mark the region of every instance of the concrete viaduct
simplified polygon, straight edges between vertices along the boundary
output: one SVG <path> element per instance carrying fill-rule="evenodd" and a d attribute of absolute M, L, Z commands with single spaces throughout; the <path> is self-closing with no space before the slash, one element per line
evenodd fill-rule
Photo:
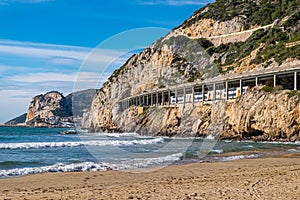
<path fill-rule="evenodd" d="M 255 73 L 241 74 L 229 77 L 224 75 L 222 76 L 203 81 L 171 86 L 169 87 L 143 93 L 123 99 L 119 102 L 122 109 L 126 109 L 132 106 L 171 106 L 171 105 L 202 102 L 235 99 L 248 91 L 253 87 L 260 85 L 266 85 L 272 87 L 281 86 L 285 89 L 294 90 L 300 90 L 300 67 L 293 67 L 291 68 L 282 68 L 259 71 Z"/>

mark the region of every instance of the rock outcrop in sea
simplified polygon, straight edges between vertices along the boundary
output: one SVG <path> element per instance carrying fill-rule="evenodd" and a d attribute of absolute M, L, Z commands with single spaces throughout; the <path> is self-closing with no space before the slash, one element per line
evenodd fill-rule
<path fill-rule="evenodd" d="M 264 91 L 262 86 L 257 86 L 237 99 L 226 102 L 204 103 L 177 105 L 166 107 L 132 107 L 123 111 L 118 102 L 127 97 L 162 88 L 166 88 L 180 84 L 205 80 L 213 77 L 228 78 L 237 74 L 249 74 L 257 72 L 263 69 L 279 69 L 300 64 L 299 57 L 300 20 L 299 13 L 300 5 L 298 1 L 254 1 L 242 0 L 232 1 L 218 0 L 214 3 L 206 6 L 198 11 L 190 18 L 163 38 L 142 52 L 133 56 L 119 69 L 115 71 L 109 79 L 97 93 L 88 112 L 85 113 L 81 125 L 92 132 L 105 131 L 111 132 L 134 131 L 144 134 L 173 136 L 178 135 L 200 136 L 213 135 L 226 139 L 242 139 L 296 141 L 300 139 L 299 102 L 299 93 L 295 91 L 284 90 L 279 87 L 271 92 Z M 203 47 L 198 49 L 196 44 Z M 195 55 L 199 59 L 195 61 Z"/>
<path fill-rule="evenodd" d="M 89 90 L 87 90 L 71 93 L 65 97 L 62 93 L 55 91 L 47 92 L 49 93 L 39 95 L 34 97 L 30 103 L 28 110 L 26 119 L 25 124 L 29 126 L 38 127 L 73 127 L 77 121 L 81 119 L 83 112 L 89 108 L 91 104 L 93 98 L 96 92 L 93 88 Z"/>

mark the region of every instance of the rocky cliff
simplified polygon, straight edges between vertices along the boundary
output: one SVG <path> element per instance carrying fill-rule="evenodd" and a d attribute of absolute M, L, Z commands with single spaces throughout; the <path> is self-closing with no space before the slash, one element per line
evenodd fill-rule
<path fill-rule="evenodd" d="M 33 98 L 33 99 L 30 103 L 27 114 L 26 123 L 27 125 L 32 126 L 48 126 L 50 125 L 55 126 L 59 126 L 59 121 L 60 123 L 62 117 L 67 117 L 71 116 L 71 110 L 70 106 L 66 100 L 66 98 L 60 93 L 56 91 L 52 91 L 47 93 L 43 95 L 39 95 Z"/>
<path fill-rule="evenodd" d="M 263 86 L 258 86 L 236 100 L 226 101 L 213 103 L 211 102 L 191 104 L 181 105 L 172 107 L 148 108 L 138 115 L 138 107 L 132 107 L 128 113 L 124 112 L 120 122 L 123 131 L 138 132 L 144 134 L 171 136 L 200 136 L 204 137 L 211 135 L 223 139 L 236 139 L 266 140 L 295 141 L 300 139 L 300 93 L 287 90 L 283 90 L 279 89 L 272 92 L 265 92 Z"/>
<path fill-rule="evenodd" d="M 84 111 L 90 108 L 91 103 L 94 96 L 97 91 L 92 89 L 72 93 L 64 97 L 63 94 L 56 91 L 52 91 L 45 94 L 42 94 L 34 97 L 30 103 L 27 114 L 26 120 L 25 124 L 29 126 L 40 127 L 46 126 L 47 127 L 64 127 L 73 126 L 77 119 L 82 117 Z"/>
<path fill-rule="evenodd" d="M 300 3 L 296 1 L 259 1 L 242 0 L 234 1 L 217 0 L 215 4 L 210 4 L 196 12 L 180 26 L 139 54 L 133 56 L 119 69 L 115 71 L 109 79 L 98 92 L 93 101 L 90 110 L 84 114 L 82 125 L 93 132 L 100 131 L 136 131 L 143 134 L 166 135 L 171 136 L 180 134 L 187 135 L 218 135 L 224 138 L 252 138 L 264 140 L 295 140 L 299 138 L 298 109 L 298 95 L 291 97 L 288 90 L 270 94 L 265 92 L 258 88 L 234 101 L 223 103 L 189 105 L 173 107 L 143 108 L 133 108 L 123 111 L 118 102 L 127 97 L 145 92 L 178 84 L 204 80 L 214 77 L 226 77 L 239 73 L 251 73 L 262 69 L 287 66 L 292 63 L 298 63 L 300 53 L 299 45 L 287 45 L 299 40 L 300 21 L 299 12 Z"/>

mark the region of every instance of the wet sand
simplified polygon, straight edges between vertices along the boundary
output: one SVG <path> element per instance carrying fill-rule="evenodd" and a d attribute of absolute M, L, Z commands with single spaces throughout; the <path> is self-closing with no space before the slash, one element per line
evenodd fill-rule
<path fill-rule="evenodd" d="M 15 178 L 3 179 L 0 180 L 0 199 L 106 199 L 151 199 L 155 200 L 166 199 L 272 199 L 300 199 L 300 153 L 296 154 L 283 155 L 266 158 L 247 159 L 227 162 L 207 163 L 198 163 L 174 166 L 170 166 L 162 169 L 146 172 L 126 172 L 118 171 L 71 173 L 48 173 Z"/>

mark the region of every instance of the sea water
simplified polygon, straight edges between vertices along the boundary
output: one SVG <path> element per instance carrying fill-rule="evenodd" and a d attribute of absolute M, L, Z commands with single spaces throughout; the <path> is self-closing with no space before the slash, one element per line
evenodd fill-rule
<path fill-rule="evenodd" d="M 300 143 L 260 142 L 245 141 L 241 142 L 233 141 L 219 141 L 213 138 L 177 138 L 157 137 L 141 136 L 136 133 L 115 133 L 111 134 L 105 133 L 89 133 L 81 132 L 77 135 L 65 135 L 60 133 L 67 129 L 47 128 L 7 127 L 0 127 L 0 178 L 4 178 L 49 172 L 68 172 L 89 171 L 112 170 L 134 170 L 142 168 L 154 168 L 177 164 L 195 162 L 207 162 L 226 161 L 267 156 L 283 153 L 289 153 L 300 152 Z"/>

